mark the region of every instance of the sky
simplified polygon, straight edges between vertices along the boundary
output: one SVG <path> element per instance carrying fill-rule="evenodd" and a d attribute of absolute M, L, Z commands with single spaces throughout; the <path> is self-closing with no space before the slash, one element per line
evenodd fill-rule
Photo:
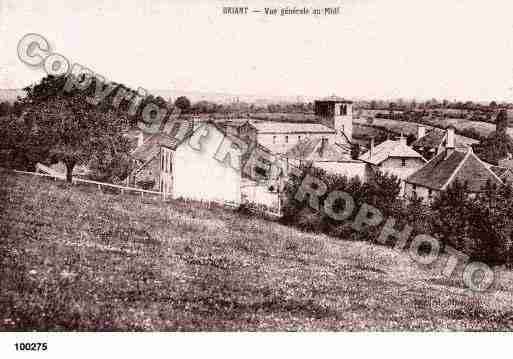
<path fill-rule="evenodd" d="M 112 1 L 94 0 L 83 1 L 0 0 L 0 88 L 20 88 L 37 81 L 45 75 L 42 69 L 28 67 L 18 59 L 16 50 L 19 40 L 27 33 L 41 34 L 49 41 L 53 50 L 109 79 L 136 88 L 255 94 L 263 96 L 324 96 L 333 94 L 349 98 L 383 99 L 402 98 L 489 101 L 513 101 L 513 2 L 509 0 L 482 1 L 470 0 L 363 0 L 259 1 L 165 0 Z M 341 14 L 329 16 L 266 16 L 260 13 L 251 13 L 245 16 L 222 15 L 222 6 L 247 6 L 251 9 L 294 7 L 341 7 Z"/>

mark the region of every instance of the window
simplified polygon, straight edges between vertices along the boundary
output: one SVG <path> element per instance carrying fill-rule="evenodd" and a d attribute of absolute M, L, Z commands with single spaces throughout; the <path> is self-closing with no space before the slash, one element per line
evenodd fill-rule
<path fill-rule="evenodd" d="M 285 143 L 288 143 L 288 136 L 285 136 Z"/>
<path fill-rule="evenodd" d="M 299 134 L 298 139 L 299 142 L 301 140 L 301 136 Z"/>
<path fill-rule="evenodd" d="M 429 189 L 428 192 L 428 198 L 431 199 L 432 197 L 432 193 L 433 195 L 432 191 L 433 193 L 432 189 Z"/>
<path fill-rule="evenodd" d="M 402 167 L 406 167 L 406 159 L 404 158 L 402 158 L 402 164 L 401 162 Z"/>
<path fill-rule="evenodd" d="M 273 136 L 273 144 L 276 144 L 277 136 Z"/>

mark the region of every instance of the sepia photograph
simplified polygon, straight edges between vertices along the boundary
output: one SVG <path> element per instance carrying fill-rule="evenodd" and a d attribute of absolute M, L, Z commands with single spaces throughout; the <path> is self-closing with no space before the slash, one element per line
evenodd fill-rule
<path fill-rule="evenodd" d="M 165 0 L 118 1 L 0 0 L 0 330 L 5 334 L 0 345 L 8 357 L 28 351 L 56 354 L 64 333 L 76 333 L 86 353 L 97 333 L 119 333 L 120 344 L 149 331 L 156 343 L 183 337 L 188 346 L 198 347 L 214 333 L 231 342 L 253 337 L 261 346 L 291 336 L 306 343 L 316 332 L 369 344 L 377 333 L 399 340 L 412 333 L 510 332 L 513 328 L 513 16 L 513 3 L 508 1 L 314 0 L 307 1 Z"/>

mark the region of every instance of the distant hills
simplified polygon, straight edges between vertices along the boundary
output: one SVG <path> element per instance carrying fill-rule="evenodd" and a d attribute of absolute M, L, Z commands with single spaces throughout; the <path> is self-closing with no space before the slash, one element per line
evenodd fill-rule
<path fill-rule="evenodd" d="M 265 105 L 271 103 L 291 103 L 312 101 L 312 98 L 301 96 L 266 96 L 247 94 L 237 94 L 217 92 L 185 91 L 156 89 L 154 90 L 150 90 L 150 93 L 156 96 L 160 96 L 166 100 L 170 99 L 174 100 L 178 97 L 185 96 L 191 100 L 192 102 L 205 101 L 220 103 L 245 102 Z M 23 89 L 0 89 L 0 102 L 4 101 L 13 102 L 19 97 L 25 96 Z"/>
<path fill-rule="evenodd" d="M 251 94 L 239 94 L 216 92 L 186 91 L 157 89 L 149 91 L 156 96 L 160 96 L 166 100 L 170 98 L 175 99 L 181 96 L 185 96 L 193 102 L 206 101 L 221 103 L 243 102 L 259 104 L 279 103 L 280 102 L 291 103 L 312 101 L 313 98 L 302 96 L 274 96 L 266 95 L 266 96 Z"/>

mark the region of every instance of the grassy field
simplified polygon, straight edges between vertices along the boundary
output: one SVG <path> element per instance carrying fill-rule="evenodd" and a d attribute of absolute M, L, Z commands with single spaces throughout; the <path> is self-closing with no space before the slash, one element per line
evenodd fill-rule
<path fill-rule="evenodd" d="M 406 136 L 411 134 L 416 136 L 418 131 L 418 124 L 413 122 L 401 121 L 397 120 L 377 118 L 373 119 L 372 124 L 368 124 L 367 120 L 363 118 L 359 118 L 357 119 L 353 119 L 353 123 L 358 125 L 367 127 L 371 126 L 375 126 L 377 128 L 385 128 L 393 132 L 398 133 L 402 133 Z M 467 144 L 472 144 L 477 142 L 477 141 L 461 135 L 457 135 L 460 142 Z M 441 124 L 433 123 L 430 125 L 434 127 L 442 128 Z M 452 122 L 458 130 L 457 121 L 461 121 L 456 119 Z M 473 122 L 472 120 L 467 122 Z M 459 127 L 462 129 L 465 127 Z"/>
<path fill-rule="evenodd" d="M 468 293 L 457 278 L 447 280 L 413 264 L 407 255 L 388 248 L 305 233 L 275 223 L 219 208 L 211 209 L 155 199 L 101 193 L 96 188 L 76 187 L 42 178 L 0 172 L 0 258 L 1 262 L 0 325 L 1 330 L 287 330 L 490 330 L 509 329 L 513 323 L 513 281 L 509 275 L 502 276 L 497 291 L 481 294 Z"/>

